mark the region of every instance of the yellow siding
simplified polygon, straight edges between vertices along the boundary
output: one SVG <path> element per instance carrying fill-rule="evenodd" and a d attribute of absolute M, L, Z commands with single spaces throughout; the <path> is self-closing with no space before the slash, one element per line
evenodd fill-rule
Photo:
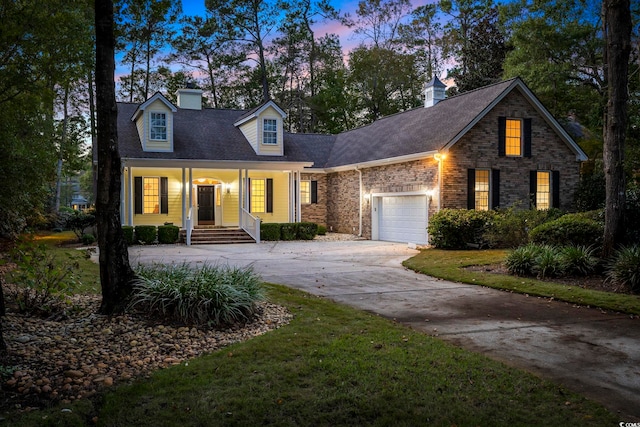
<path fill-rule="evenodd" d="M 245 123 L 240 126 L 241 131 L 247 140 L 251 145 L 256 153 L 258 153 L 258 125 L 256 119 L 252 119 Z"/>
<path fill-rule="evenodd" d="M 258 122 L 260 131 L 259 137 L 260 141 L 258 154 L 263 155 L 283 155 L 283 131 L 282 116 L 272 107 L 268 107 L 258 116 Z M 269 144 L 262 144 L 262 136 L 264 119 L 275 119 L 277 122 L 277 145 Z"/>
<path fill-rule="evenodd" d="M 172 222 L 178 226 L 182 226 L 182 203 L 181 184 L 182 174 L 181 169 L 138 168 L 132 168 L 132 188 L 133 186 L 133 178 L 137 176 L 154 177 L 168 177 L 168 214 L 133 214 L 133 225 L 162 225 L 166 222 Z M 126 193 L 125 206 L 130 199 L 132 203 L 135 203 L 134 199 L 128 197 L 128 188 L 126 188 Z"/>
<path fill-rule="evenodd" d="M 272 172 L 267 171 L 263 172 L 259 171 L 250 172 L 248 176 L 252 179 L 262 179 L 273 178 L 273 213 L 254 213 L 253 215 L 261 218 L 263 223 L 280 223 L 289 221 L 289 213 L 288 198 L 289 194 L 288 179 L 288 175 L 284 173 Z"/>
<path fill-rule="evenodd" d="M 145 142 L 144 147 L 144 151 L 172 151 L 172 142 L 173 134 L 172 130 L 173 120 L 173 115 L 170 109 L 160 100 L 156 100 L 146 108 L 144 114 L 142 115 L 144 122 L 144 131 L 143 133 Z M 165 112 L 167 115 L 167 141 L 153 141 L 149 139 L 150 113 L 152 112 Z"/>

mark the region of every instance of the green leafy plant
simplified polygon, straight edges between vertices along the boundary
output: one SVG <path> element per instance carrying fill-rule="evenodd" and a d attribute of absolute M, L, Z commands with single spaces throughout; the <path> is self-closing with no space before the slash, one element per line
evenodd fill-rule
<path fill-rule="evenodd" d="M 599 263 L 599 259 L 595 255 L 595 250 L 593 247 L 577 246 L 565 246 L 561 248 L 559 253 L 562 270 L 566 275 L 579 275 L 586 276 L 594 272 Z"/>
<path fill-rule="evenodd" d="M 508 253 L 508 254 L 505 260 L 505 265 L 509 273 L 521 276 L 528 276 L 534 274 L 534 267 L 536 263 L 536 259 L 543 249 L 539 246 L 534 244 L 527 244 L 529 245 L 522 246 Z"/>
<path fill-rule="evenodd" d="M 327 227 L 323 225 L 318 225 L 318 235 L 325 236 L 327 232 Z"/>
<path fill-rule="evenodd" d="M 89 245 L 93 244 L 96 240 L 95 236 L 92 234 L 83 234 L 81 238 L 81 242 L 85 245 Z"/>
<path fill-rule="evenodd" d="M 532 230 L 529 237 L 531 242 L 539 244 L 547 244 L 560 246 L 567 245 L 582 245 L 586 246 L 597 245 L 601 243 L 603 232 L 603 226 L 596 221 L 578 214 L 567 214 L 553 221 L 547 222 L 538 226 Z"/>
<path fill-rule="evenodd" d="M 17 266 L 9 274 L 9 279 L 15 286 L 9 287 L 7 294 L 17 305 L 20 312 L 48 314 L 58 310 L 69 302 L 69 298 L 74 289 L 79 284 L 74 272 L 79 266 L 78 260 L 79 256 L 60 261 L 54 257 L 45 244 L 38 244 L 30 237 L 22 237 L 14 248 L 10 251 L 9 258 Z"/>
<path fill-rule="evenodd" d="M 280 235 L 281 240 L 288 241 L 295 240 L 297 235 L 297 224 L 293 223 L 284 223 L 279 225 L 281 225 L 281 237 Z"/>
<path fill-rule="evenodd" d="M 302 240 L 313 240 L 318 233 L 318 225 L 314 223 L 308 222 L 302 222 L 297 224 L 297 239 Z"/>
<path fill-rule="evenodd" d="M 151 244 L 155 243 L 157 236 L 157 227 L 152 225 L 139 225 L 135 227 L 135 235 L 138 242 L 142 244 Z"/>
<path fill-rule="evenodd" d="M 188 324 L 206 325 L 215 326 L 232 324 L 249 319 L 256 310 L 256 303 L 264 299 L 264 293 L 261 279 L 250 269 L 243 269 L 226 266 L 214 266 L 204 265 L 198 268 L 193 268 L 186 264 L 174 265 L 156 265 L 147 266 L 141 265 L 136 268 L 137 279 L 135 283 L 130 309 L 139 309 Z"/>
<path fill-rule="evenodd" d="M 179 233 L 180 227 L 173 225 L 161 225 L 163 226 L 158 226 L 157 230 L 157 234 L 158 242 L 162 244 L 173 244 L 178 242 L 179 237 Z"/>
<path fill-rule="evenodd" d="M 127 245 L 131 246 L 131 245 L 135 244 L 134 231 L 134 227 L 132 226 L 122 226 L 122 228 L 125 240 L 127 244 Z"/>
<path fill-rule="evenodd" d="M 430 243 L 437 248 L 446 249 L 464 249 L 472 247 L 482 247 L 487 246 L 489 242 L 485 239 L 485 233 L 493 221 L 496 214 L 495 211 L 483 211 L 459 209 L 443 209 L 432 216 L 429 221 L 428 230 L 430 238 Z"/>
<path fill-rule="evenodd" d="M 277 223 L 263 223 L 260 228 L 260 232 L 261 240 L 266 241 L 276 241 L 280 240 L 281 228 L 281 224 Z"/>
<path fill-rule="evenodd" d="M 557 277 L 562 275 L 563 273 L 560 251 L 557 247 L 550 245 L 540 245 L 540 251 L 534 261 L 533 271 L 537 276 L 538 278 L 543 279 L 549 277 Z"/>
<path fill-rule="evenodd" d="M 495 215 L 486 230 L 484 237 L 488 241 L 490 246 L 494 248 L 514 248 L 525 245 L 529 242 L 529 232 L 539 225 L 544 223 L 561 217 L 564 213 L 558 209 L 539 210 L 531 209 L 523 209 L 518 203 L 510 208 L 497 210 Z"/>
<path fill-rule="evenodd" d="M 640 245 L 636 245 L 621 248 L 617 251 L 607 267 L 606 274 L 608 280 L 618 285 L 627 286 L 635 293 L 640 293 Z"/>
<path fill-rule="evenodd" d="M 73 211 L 67 216 L 66 221 L 66 228 L 71 229 L 81 242 L 83 236 L 88 228 L 94 227 L 96 224 L 95 209 L 83 211 Z"/>

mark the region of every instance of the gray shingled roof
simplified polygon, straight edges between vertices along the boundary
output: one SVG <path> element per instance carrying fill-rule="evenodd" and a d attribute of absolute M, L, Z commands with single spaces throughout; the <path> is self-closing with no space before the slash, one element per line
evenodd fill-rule
<path fill-rule="evenodd" d="M 227 160 L 276 162 L 280 161 L 297 162 L 314 162 L 314 168 L 330 168 L 439 150 L 454 138 L 512 84 L 512 79 L 446 99 L 429 108 L 418 108 L 382 118 L 369 125 L 336 135 L 302 134 L 284 133 L 284 156 L 258 156 L 234 123 L 251 111 L 210 109 L 196 110 L 179 109 L 174 115 L 174 151 L 170 153 L 150 153 L 142 150 L 135 123 L 130 120 L 139 104 L 119 103 L 118 125 L 120 154 L 124 158 Z"/>

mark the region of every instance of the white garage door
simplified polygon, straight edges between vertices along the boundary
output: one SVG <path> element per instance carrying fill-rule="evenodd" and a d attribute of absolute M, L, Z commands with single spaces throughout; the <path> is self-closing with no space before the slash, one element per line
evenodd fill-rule
<path fill-rule="evenodd" d="M 421 244 L 427 244 L 427 203 L 426 196 L 422 195 L 415 195 L 411 196 L 398 196 L 382 197 L 380 201 L 378 217 L 379 234 L 379 239 L 383 241 L 416 243 Z"/>

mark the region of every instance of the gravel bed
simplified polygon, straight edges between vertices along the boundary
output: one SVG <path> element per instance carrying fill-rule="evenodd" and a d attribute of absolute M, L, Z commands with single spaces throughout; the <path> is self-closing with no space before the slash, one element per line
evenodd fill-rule
<path fill-rule="evenodd" d="M 192 358 L 265 333 L 288 323 L 293 316 L 284 308 L 270 303 L 259 303 L 256 317 L 248 323 L 221 330 L 209 330 L 197 328 L 154 323 L 133 314 L 126 314 L 110 317 L 96 314 L 100 301 L 100 296 L 74 296 L 73 308 L 65 320 L 55 321 L 8 312 L 2 323 L 9 356 L 2 369 L 10 367 L 13 372 L 9 379 L 5 376 L 0 388 L 0 409 L 28 410 L 59 401 L 64 403 L 79 399 L 90 397 L 102 389 L 148 374 L 155 370 L 183 363 Z"/>

